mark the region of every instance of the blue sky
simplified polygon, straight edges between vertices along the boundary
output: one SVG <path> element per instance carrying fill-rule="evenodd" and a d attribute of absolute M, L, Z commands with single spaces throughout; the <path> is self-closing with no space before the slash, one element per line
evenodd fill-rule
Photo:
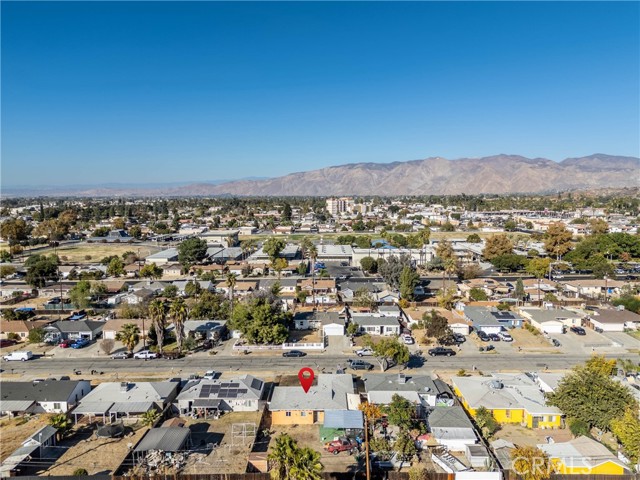
<path fill-rule="evenodd" d="M 597 153 L 640 155 L 640 11 L 639 2 L 414 2 L 406 3 L 138 2 L 2 2 L 2 184 L 142 183 L 271 176 L 353 162 L 393 162 L 437 156 L 452 158 L 509 153 L 558 159 Z"/>

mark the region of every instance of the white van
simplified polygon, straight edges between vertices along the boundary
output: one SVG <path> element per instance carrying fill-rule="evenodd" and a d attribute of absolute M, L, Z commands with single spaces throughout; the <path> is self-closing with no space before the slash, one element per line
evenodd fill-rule
<path fill-rule="evenodd" d="M 30 359 L 34 357 L 31 351 L 14 351 L 16 352 L 9 353 L 9 354 L 2 357 L 4 361 L 25 361 Z"/>

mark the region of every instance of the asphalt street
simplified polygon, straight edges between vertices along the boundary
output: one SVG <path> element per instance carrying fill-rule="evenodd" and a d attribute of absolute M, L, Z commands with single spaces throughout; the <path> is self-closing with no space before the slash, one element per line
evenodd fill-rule
<path fill-rule="evenodd" d="M 207 370 L 237 373 L 273 372 L 285 374 L 296 374 L 301 367 L 310 367 L 318 372 L 334 372 L 339 365 L 346 367 L 347 356 L 310 355 L 300 358 L 267 357 L 249 354 L 236 357 L 220 357 L 216 358 L 190 357 L 175 360 L 155 359 L 146 361 L 133 359 L 115 360 L 108 358 L 38 358 L 25 362 L 12 362 L 2 361 L 0 365 L 4 372 L 28 376 L 42 376 L 73 375 L 78 370 L 83 375 L 89 375 L 92 370 L 109 374 L 117 372 L 156 373 L 166 372 L 168 376 L 184 376 L 194 373 L 202 373 Z M 517 356 L 507 355 L 476 354 L 457 357 L 427 357 L 424 362 L 416 358 L 412 359 L 406 371 L 456 371 L 460 369 L 471 371 L 475 368 L 484 372 L 499 371 L 519 371 L 556 370 L 565 370 L 588 359 L 590 355 L 556 354 L 533 354 Z M 627 358 L 638 361 L 638 354 L 627 354 L 610 358 Z M 374 372 L 381 371 L 375 359 L 366 359 L 375 366 Z M 402 367 L 392 367 L 388 372 L 400 372 Z"/>

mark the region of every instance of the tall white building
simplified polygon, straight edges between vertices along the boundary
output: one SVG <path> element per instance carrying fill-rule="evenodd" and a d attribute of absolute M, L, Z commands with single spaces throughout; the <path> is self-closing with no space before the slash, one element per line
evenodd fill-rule
<path fill-rule="evenodd" d="M 330 198 L 326 200 L 326 208 L 328 212 L 332 215 L 339 215 L 340 213 L 352 211 L 354 204 L 353 199 L 348 197 L 343 197 L 339 198 Z"/>

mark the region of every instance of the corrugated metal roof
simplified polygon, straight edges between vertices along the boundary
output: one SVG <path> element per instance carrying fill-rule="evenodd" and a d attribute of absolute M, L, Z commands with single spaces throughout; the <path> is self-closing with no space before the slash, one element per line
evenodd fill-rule
<path fill-rule="evenodd" d="M 324 414 L 324 428 L 338 428 L 340 429 L 345 428 L 360 429 L 364 428 L 363 412 L 358 410 L 326 410 Z"/>
<path fill-rule="evenodd" d="M 27 411 L 34 403 L 34 401 L 28 400 L 0 400 L 0 411 L 5 412 L 20 412 Z"/>
<path fill-rule="evenodd" d="M 104 402 L 82 402 L 71 412 L 74 414 L 106 414 L 114 403 L 106 401 Z"/>
<path fill-rule="evenodd" d="M 162 427 L 150 429 L 136 448 L 134 452 L 147 452 L 151 450 L 160 450 L 166 452 L 175 452 L 183 449 L 188 439 L 190 431 L 186 428 L 178 427 Z"/>
<path fill-rule="evenodd" d="M 154 402 L 117 402 L 109 409 L 109 413 L 143 413 L 151 410 L 154 406 Z"/>
<path fill-rule="evenodd" d="M 215 408 L 219 408 L 220 404 L 221 404 L 221 400 L 217 399 L 195 399 L 193 402 L 193 407 L 202 407 Z"/>

